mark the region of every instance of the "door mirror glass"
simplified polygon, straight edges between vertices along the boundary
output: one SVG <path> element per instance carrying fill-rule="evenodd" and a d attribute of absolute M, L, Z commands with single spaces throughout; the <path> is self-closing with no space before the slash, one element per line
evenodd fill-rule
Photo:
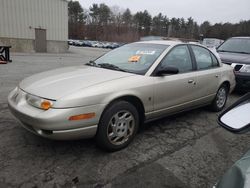
<path fill-rule="evenodd" d="M 244 96 L 231 106 L 224 112 L 220 115 L 218 120 L 220 125 L 232 132 L 241 132 L 250 128 L 250 93 Z"/>
<path fill-rule="evenodd" d="M 161 68 L 161 69 L 157 71 L 157 75 L 159 76 L 163 76 L 171 74 L 178 74 L 179 71 L 178 68 L 174 67 L 163 67 L 165 68 Z"/>

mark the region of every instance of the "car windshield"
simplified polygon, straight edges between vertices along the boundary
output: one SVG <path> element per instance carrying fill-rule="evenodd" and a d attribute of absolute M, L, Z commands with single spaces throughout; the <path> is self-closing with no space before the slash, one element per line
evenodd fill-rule
<path fill-rule="evenodd" d="M 228 52 L 241 53 L 245 53 L 250 54 L 250 39 L 238 38 L 232 38 L 230 39 L 225 42 L 218 48 L 218 52 Z"/>
<path fill-rule="evenodd" d="M 128 44 L 114 50 L 113 50 L 106 54 L 102 56 L 93 62 L 96 66 L 106 68 L 123 71 L 139 74 L 145 74 L 147 71 L 156 60 L 168 46 L 166 45 L 157 44 L 135 43 L 131 43 L 133 44 Z"/>

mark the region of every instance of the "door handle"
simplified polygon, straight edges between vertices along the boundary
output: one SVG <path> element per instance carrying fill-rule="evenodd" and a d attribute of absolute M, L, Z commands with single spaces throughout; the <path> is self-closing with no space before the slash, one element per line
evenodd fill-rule
<path fill-rule="evenodd" d="M 188 80 L 188 83 L 191 84 L 196 85 L 196 82 L 193 80 Z"/>
<path fill-rule="evenodd" d="M 218 76 L 220 75 L 215 75 L 216 78 L 220 77 Z"/>

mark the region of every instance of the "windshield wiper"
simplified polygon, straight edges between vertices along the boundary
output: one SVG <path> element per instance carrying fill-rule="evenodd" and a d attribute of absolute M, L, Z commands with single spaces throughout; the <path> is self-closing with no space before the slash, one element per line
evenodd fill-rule
<path fill-rule="evenodd" d="M 95 63 L 95 62 L 91 60 L 92 61 L 88 61 L 90 62 L 85 64 L 85 65 L 97 67 L 99 67 L 99 65 Z"/>
<path fill-rule="evenodd" d="M 237 52 L 239 51 L 235 52 L 236 53 L 246 54 L 250 54 L 250 53 L 242 51 Z"/>
<path fill-rule="evenodd" d="M 104 68 L 114 70 L 125 72 L 129 72 L 125 70 L 120 68 L 120 67 L 117 66 L 112 64 L 106 63 L 104 63 L 98 64 L 93 61 L 89 61 L 89 63 L 84 64 L 90 66 L 91 66 Z"/>
<path fill-rule="evenodd" d="M 97 64 L 99 65 L 99 67 L 108 69 L 120 71 L 125 72 L 129 72 L 125 70 L 120 68 L 120 67 L 117 66 L 112 64 L 106 63 Z"/>

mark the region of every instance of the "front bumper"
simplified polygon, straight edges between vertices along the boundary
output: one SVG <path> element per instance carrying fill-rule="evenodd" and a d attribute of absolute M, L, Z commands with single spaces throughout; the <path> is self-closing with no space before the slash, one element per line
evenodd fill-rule
<path fill-rule="evenodd" d="M 16 91 L 13 90 L 8 97 L 8 102 L 9 108 L 13 115 L 21 122 L 23 127 L 35 134 L 44 137 L 52 139 L 61 140 L 70 140 L 86 138 L 90 138 L 96 135 L 97 127 L 102 112 L 105 106 L 106 105 L 101 104 L 82 107 L 72 108 L 58 109 L 52 108 L 46 111 L 36 108 L 32 106 L 27 103 L 25 97 L 26 93 L 21 90 L 18 91 L 19 93 L 18 101 L 16 98 Z M 87 113 L 92 113 L 90 112 L 95 112 L 96 116 L 90 119 L 85 120 L 69 121 L 69 117 L 75 115 Z"/>

